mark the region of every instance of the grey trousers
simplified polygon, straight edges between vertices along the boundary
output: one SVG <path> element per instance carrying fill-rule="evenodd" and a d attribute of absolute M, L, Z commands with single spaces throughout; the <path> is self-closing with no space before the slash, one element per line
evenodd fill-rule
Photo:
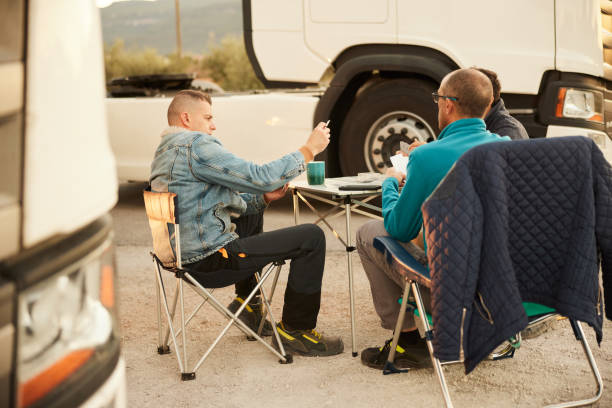
<path fill-rule="evenodd" d="M 400 307 L 398 299 L 402 296 L 405 282 L 402 276 L 389 267 L 383 254 L 373 247 L 373 239 L 378 236 L 389 236 L 384 227 L 383 221 L 374 220 L 364 224 L 357 232 L 356 245 L 364 269 L 369 281 L 375 309 L 381 320 L 381 327 L 394 331 Z M 409 242 L 400 244 L 422 264 L 427 264 L 427 258 L 425 252 L 417 246 Z M 430 294 L 428 289 L 421 286 L 421 292 L 426 310 L 430 310 Z M 415 328 L 414 319 L 407 315 L 403 325 L 403 331 L 413 330 Z"/>

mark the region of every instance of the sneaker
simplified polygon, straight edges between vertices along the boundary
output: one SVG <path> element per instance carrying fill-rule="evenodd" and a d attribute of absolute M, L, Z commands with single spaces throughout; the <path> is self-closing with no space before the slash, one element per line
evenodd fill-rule
<path fill-rule="evenodd" d="M 399 343 L 396 347 L 396 352 L 394 361 L 394 365 L 398 368 L 408 368 L 413 369 L 431 367 L 431 359 L 424 339 L 419 339 L 416 344 L 400 346 Z M 389 356 L 392 339 L 388 339 L 382 347 L 375 347 L 364 349 L 361 353 L 361 360 L 363 364 L 369 367 L 382 370 Z"/>
<path fill-rule="evenodd" d="M 262 303 L 253 304 L 249 303 L 238 317 L 244 323 L 257 334 L 262 317 L 264 319 Z M 233 313 L 237 313 L 236 312 L 244 302 L 243 298 L 237 297 L 226 307 Z M 269 320 L 266 319 L 262 331 L 261 336 L 270 336 L 272 333 L 272 326 Z"/>
<path fill-rule="evenodd" d="M 342 353 L 344 349 L 343 343 L 340 337 L 325 336 L 315 330 L 292 330 L 288 328 L 280 321 L 277 325 L 278 333 L 286 352 L 299 354 L 303 356 L 330 356 Z M 275 338 L 273 337 L 273 346 L 278 350 L 279 348 Z"/>

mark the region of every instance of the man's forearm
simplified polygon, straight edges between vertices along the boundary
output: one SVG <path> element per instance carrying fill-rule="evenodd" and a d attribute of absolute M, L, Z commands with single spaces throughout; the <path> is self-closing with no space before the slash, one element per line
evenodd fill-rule
<path fill-rule="evenodd" d="M 314 159 L 314 155 L 312 151 L 306 146 L 303 146 L 299 148 L 298 151 L 300 151 L 304 157 L 305 164 L 313 160 Z"/>
<path fill-rule="evenodd" d="M 305 170 L 304 159 L 304 154 L 310 156 L 308 152 L 303 153 L 296 151 L 287 154 L 276 160 L 263 164 L 256 164 L 241 158 L 228 151 L 219 144 L 213 143 L 200 143 L 193 146 L 190 167 L 195 176 L 204 181 L 224 186 L 236 191 L 260 194 L 275 190 L 281 187 L 288 181 L 296 177 Z"/>
<path fill-rule="evenodd" d="M 383 202 L 383 210 L 382 210 L 385 229 L 391 236 L 403 242 L 407 242 L 415 238 L 420 230 L 422 222 L 422 217 L 420 211 L 420 206 L 411 196 L 409 191 L 407 191 L 405 186 L 400 195 L 399 190 L 399 183 L 393 178 L 388 178 L 383 183 L 383 192 L 382 196 Z"/>

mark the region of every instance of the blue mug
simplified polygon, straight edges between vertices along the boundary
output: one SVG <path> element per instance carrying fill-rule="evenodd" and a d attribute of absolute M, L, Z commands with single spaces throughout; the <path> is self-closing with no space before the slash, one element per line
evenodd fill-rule
<path fill-rule="evenodd" d="M 312 161 L 307 164 L 307 180 L 309 185 L 320 185 L 324 184 L 325 178 L 325 161 Z"/>

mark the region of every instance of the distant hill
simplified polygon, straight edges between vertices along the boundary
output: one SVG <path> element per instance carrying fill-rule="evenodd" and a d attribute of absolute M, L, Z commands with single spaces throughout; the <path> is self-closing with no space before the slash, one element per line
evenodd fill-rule
<path fill-rule="evenodd" d="M 127 1 L 115 3 L 108 7 L 101 9 L 103 39 L 106 44 L 112 44 L 117 37 L 123 39 L 127 48 L 154 48 L 162 54 L 168 54 L 175 51 L 176 42 L 174 0 L 158 0 L 153 2 L 143 1 Z M 181 0 L 180 4 L 182 43 L 184 53 L 202 54 L 208 51 L 208 45 L 213 41 L 219 42 L 224 36 L 231 34 L 242 37 L 242 8 L 240 0 Z"/>

